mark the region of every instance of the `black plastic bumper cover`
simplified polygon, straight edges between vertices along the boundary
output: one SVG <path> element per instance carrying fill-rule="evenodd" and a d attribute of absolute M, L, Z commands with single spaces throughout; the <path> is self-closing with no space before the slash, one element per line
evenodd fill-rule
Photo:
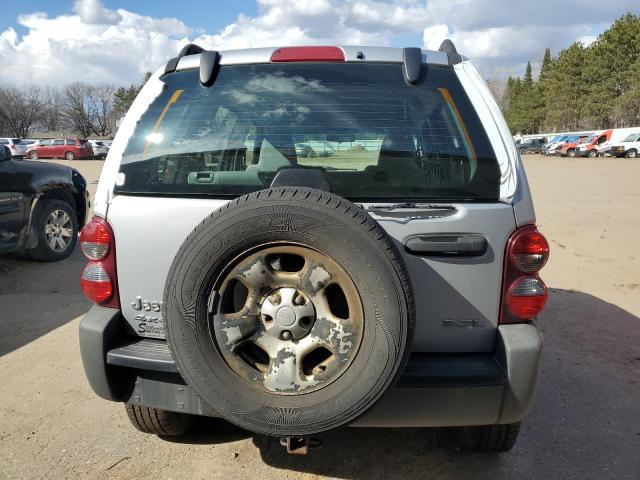
<path fill-rule="evenodd" d="M 430 354 L 416 353 L 412 355 L 396 387 L 387 393 L 375 407 L 355 423 L 359 426 L 444 426 L 507 423 L 521 419 L 529 410 L 536 381 L 542 341 L 536 328 L 531 325 L 499 326 L 498 354 Z M 96 394 L 105 399 L 200 415 L 217 416 L 216 412 L 203 402 L 181 377 L 165 341 L 127 336 L 124 320 L 118 310 L 94 305 L 80 323 L 80 341 L 82 360 L 89 383 Z"/>

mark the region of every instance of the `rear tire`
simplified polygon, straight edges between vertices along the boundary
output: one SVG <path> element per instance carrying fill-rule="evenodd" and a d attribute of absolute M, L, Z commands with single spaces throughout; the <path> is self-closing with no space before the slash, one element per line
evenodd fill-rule
<path fill-rule="evenodd" d="M 526 150 L 524 149 L 520 149 L 519 151 L 520 155 L 524 155 L 526 152 Z"/>
<path fill-rule="evenodd" d="M 629 158 L 637 158 L 638 154 L 637 150 L 633 149 L 631 149 L 627 152 L 626 153 L 626 157 Z"/>
<path fill-rule="evenodd" d="M 588 152 L 588 156 L 591 158 L 596 158 L 598 155 L 598 151 L 594 149 Z"/>
<path fill-rule="evenodd" d="M 519 433 L 521 423 L 517 422 L 511 424 L 491 425 L 456 428 L 456 439 L 461 447 L 465 450 L 479 452 L 508 452 L 513 448 Z"/>
<path fill-rule="evenodd" d="M 72 151 L 68 151 L 66 152 L 65 153 L 65 159 L 68 160 L 74 160 L 75 158 L 75 156 L 73 152 Z"/>
<path fill-rule="evenodd" d="M 168 411 L 142 406 L 125 404 L 125 406 L 128 418 L 134 427 L 138 430 L 144 433 L 154 434 L 162 437 L 179 436 L 186 433 L 191 423 L 191 416 L 186 414 Z"/>
<path fill-rule="evenodd" d="M 37 261 L 49 262 L 62 260 L 68 257 L 74 249 L 77 242 L 78 231 L 77 214 L 72 206 L 61 200 L 45 200 L 40 202 L 36 208 L 33 220 L 38 242 L 37 246 L 26 251 L 29 257 Z"/>
<path fill-rule="evenodd" d="M 568 157 L 572 158 L 576 157 L 576 153 L 575 149 L 570 149 L 567 153 Z"/>

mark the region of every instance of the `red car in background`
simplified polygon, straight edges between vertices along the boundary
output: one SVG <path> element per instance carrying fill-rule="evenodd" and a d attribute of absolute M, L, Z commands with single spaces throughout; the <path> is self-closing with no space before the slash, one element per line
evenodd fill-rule
<path fill-rule="evenodd" d="M 586 142 L 590 141 L 591 137 L 587 136 L 581 136 L 579 140 L 574 142 L 569 142 L 565 143 L 555 151 L 555 155 L 564 157 L 568 156 L 573 158 L 577 156 L 577 152 L 580 145 Z"/>
<path fill-rule="evenodd" d="M 67 139 L 62 138 L 58 139 L 42 140 L 34 144 L 30 145 L 24 156 L 31 159 L 46 158 L 64 158 L 68 160 L 79 159 L 89 159 L 93 158 L 94 152 L 89 142 L 84 139 Z"/>

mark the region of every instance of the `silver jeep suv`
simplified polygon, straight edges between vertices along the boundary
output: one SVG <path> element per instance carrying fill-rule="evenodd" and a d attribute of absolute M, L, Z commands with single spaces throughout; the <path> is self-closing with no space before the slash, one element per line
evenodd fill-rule
<path fill-rule="evenodd" d="M 124 119 L 106 159 L 95 199 L 95 217 L 81 232 L 81 246 L 89 261 L 80 278 L 84 292 L 95 304 L 79 325 L 82 359 L 89 382 L 98 396 L 125 403 L 129 418 L 139 430 L 160 435 L 181 435 L 195 415 L 220 417 L 252 432 L 280 437 L 291 452 L 304 452 L 312 435 L 343 426 L 398 427 L 454 427 L 470 449 L 494 451 L 510 450 L 533 400 L 543 341 L 534 319 L 546 303 L 547 289 L 537 274 L 548 258 L 549 244 L 536 228 L 532 201 L 522 163 L 497 104 L 474 66 L 446 40 L 439 50 L 336 46 L 265 48 L 216 52 L 189 45 L 149 79 Z"/>

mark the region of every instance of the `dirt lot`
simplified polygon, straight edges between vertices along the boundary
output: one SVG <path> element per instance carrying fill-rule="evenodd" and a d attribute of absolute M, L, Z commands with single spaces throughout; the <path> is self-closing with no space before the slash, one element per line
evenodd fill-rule
<path fill-rule="evenodd" d="M 90 307 L 78 290 L 78 276 L 84 262 L 78 249 L 70 259 L 57 264 L 35 264 L 16 256 L 0 257 L 0 459 L 0 478 L 261 478 L 434 478 L 443 479 L 466 478 L 640 478 L 640 162 L 623 159 L 562 159 L 528 156 L 525 160 L 537 208 L 538 223 L 551 242 L 552 258 L 542 275 L 552 289 L 549 305 L 539 321 L 545 333 L 546 348 L 536 402 L 513 452 L 503 456 L 470 454 L 444 448 L 437 442 L 438 432 L 428 429 L 346 429 L 323 436 L 324 448 L 306 457 L 288 457 L 272 439 L 256 437 L 213 420 L 203 420 L 193 434 L 176 442 L 138 433 L 128 423 L 122 405 L 99 400 L 90 390 L 82 373 L 77 336 L 79 317 Z M 94 188 L 101 162 L 74 162 Z"/>

